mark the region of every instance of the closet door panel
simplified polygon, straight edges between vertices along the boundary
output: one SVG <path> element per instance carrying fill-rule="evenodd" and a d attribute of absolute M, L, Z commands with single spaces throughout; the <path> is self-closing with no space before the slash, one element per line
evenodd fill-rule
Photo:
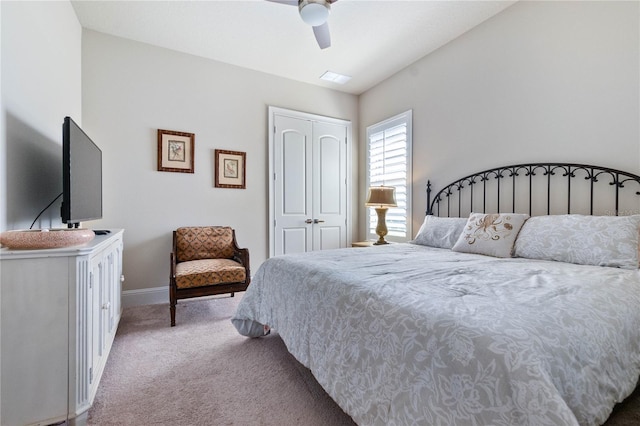
<path fill-rule="evenodd" d="M 310 122 L 283 116 L 277 116 L 275 122 L 274 171 L 274 218 L 275 250 L 277 254 L 288 254 L 308 251 L 312 249 L 311 233 L 311 224 L 306 222 L 311 218 L 312 199 L 310 195 L 312 191 L 311 178 L 309 172 L 311 157 L 311 137 L 312 127 Z"/>
<path fill-rule="evenodd" d="M 320 250 L 346 247 L 347 207 L 346 156 L 346 126 L 320 122 L 314 122 L 313 129 L 313 156 L 312 163 L 313 197 L 313 217 L 314 221 L 313 234 L 313 250 Z"/>

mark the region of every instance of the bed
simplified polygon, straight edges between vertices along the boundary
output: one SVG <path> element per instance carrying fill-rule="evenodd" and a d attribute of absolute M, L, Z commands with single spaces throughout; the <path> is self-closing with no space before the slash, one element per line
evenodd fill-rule
<path fill-rule="evenodd" d="M 640 177 L 613 169 L 575 164 L 544 163 L 501 167 L 470 175 L 447 185 L 432 198 L 431 184 L 427 184 L 427 214 L 414 242 L 366 248 L 352 248 L 273 257 L 261 264 L 231 321 L 242 335 L 260 337 L 269 328 L 277 330 L 291 354 L 310 370 L 327 393 L 360 425 L 596 425 L 605 422 L 614 406 L 635 390 L 640 372 L 640 274 L 638 270 L 638 236 L 640 220 L 636 207 Z M 565 210 L 560 214 L 553 214 L 559 204 Z M 520 212 L 493 214 L 485 211 Z"/>

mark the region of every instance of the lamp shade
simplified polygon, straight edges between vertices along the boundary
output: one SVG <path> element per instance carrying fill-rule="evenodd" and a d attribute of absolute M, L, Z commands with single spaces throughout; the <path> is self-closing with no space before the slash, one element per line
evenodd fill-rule
<path fill-rule="evenodd" d="M 396 207 L 397 205 L 395 197 L 395 187 L 385 186 L 377 186 L 373 187 L 370 187 L 366 203 L 365 205 L 369 207 Z"/>

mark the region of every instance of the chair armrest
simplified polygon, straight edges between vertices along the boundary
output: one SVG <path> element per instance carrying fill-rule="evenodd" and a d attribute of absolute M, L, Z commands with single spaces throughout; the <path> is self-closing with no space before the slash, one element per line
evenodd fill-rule
<path fill-rule="evenodd" d="M 234 250 L 233 259 L 241 264 L 245 267 L 245 273 L 246 277 L 245 280 L 247 285 L 249 284 L 251 279 L 250 270 L 250 263 L 249 250 L 246 248 L 241 248 L 238 246 L 234 229 L 232 229 L 232 242 Z"/>
<path fill-rule="evenodd" d="M 233 260 L 240 263 L 245 267 L 246 275 L 246 280 L 247 286 L 250 282 L 251 277 L 250 274 L 250 263 L 249 250 L 246 248 L 241 248 L 235 247 L 234 250 Z"/>
<path fill-rule="evenodd" d="M 177 243 L 176 232 L 174 229 L 173 233 L 172 244 L 172 251 L 170 254 L 170 283 L 174 283 L 175 279 L 176 270 L 177 256 Z"/>
<path fill-rule="evenodd" d="M 171 291 L 173 292 L 176 287 L 176 267 L 177 269 L 176 255 L 173 251 L 170 254 L 170 274 L 169 278 L 170 290 Z"/>

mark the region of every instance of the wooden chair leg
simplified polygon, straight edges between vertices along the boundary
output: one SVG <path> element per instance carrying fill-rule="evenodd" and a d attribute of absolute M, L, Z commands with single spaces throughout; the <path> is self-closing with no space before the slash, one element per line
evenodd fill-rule
<path fill-rule="evenodd" d="M 230 297 L 234 297 L 234 293 L 232 292 L 230 296 Z"/>
<path fill-rule="evenodd" d="M 175 321 L 176 307 L 176 303 L 173 301 L 171 301 L 170 308 L 171 321 L 171 325 L 172 327 L 175 326 Z"/>
<path fill-rule="evenodd" d="M 171 323 L 171 327 L 175 326 L 175 322 L 176 310 L 177 299 L 176 290 L 172 283 L 171 285 L 170 283 L 170 311 Z"/>

